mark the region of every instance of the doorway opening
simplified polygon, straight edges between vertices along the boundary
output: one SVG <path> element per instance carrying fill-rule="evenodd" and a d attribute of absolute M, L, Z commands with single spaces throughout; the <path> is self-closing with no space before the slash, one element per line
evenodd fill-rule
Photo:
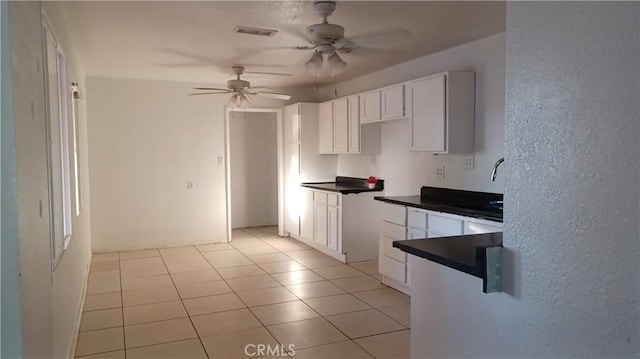
<path fill-rule="evenodd" d="M 228 241 L 244 237 L 249 233 L 260 236 L 282 235 L 282 154 L 281 137 L 282 115 L 280 109 L 229 109 L 226 114 L 226 149 L 227 233 Z"/>

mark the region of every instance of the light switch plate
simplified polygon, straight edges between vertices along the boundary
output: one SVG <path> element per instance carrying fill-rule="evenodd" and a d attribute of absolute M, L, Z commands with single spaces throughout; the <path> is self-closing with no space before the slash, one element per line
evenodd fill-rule
<path fill-rule="evenodd" d="M 443 166 L 440 166 L 436 167 L 436 178 L 445 178 L 445 167 Z"/>

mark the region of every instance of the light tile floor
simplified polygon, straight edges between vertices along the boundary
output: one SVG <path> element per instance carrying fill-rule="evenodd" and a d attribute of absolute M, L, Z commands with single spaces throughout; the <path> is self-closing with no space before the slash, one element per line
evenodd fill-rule
<path fill-rule="evenodd" d="M 410 302 L 406 295 L 380 284 L 376 262 L 363 262 L 346 265 L 295 240 L 278 237 L 274 226 L 233 230 L 233 241 L 229 244 L 213 244 L 93 255 L 86 298 L 76 352 L 78 358 L 244 358 L 266 356 L 279 357 L 280 352 L 257 354 L 257 344 L 270 345 L 272 349 L 294 347 L 292 358 L 409 358 Z"/>

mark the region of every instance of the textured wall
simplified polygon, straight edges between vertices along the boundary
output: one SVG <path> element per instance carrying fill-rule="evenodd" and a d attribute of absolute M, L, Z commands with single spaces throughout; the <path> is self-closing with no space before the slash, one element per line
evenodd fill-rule
<path fill-rule="evenodd" d="M 559 357 L 639 357 L 640 205 L 639 161 L 640 31 L 638 3 L 599 3 L 509 2 L 507 6 L 506 65 L 505 156 L 510 170 L 505 172 L 505 293 L 482 294 L 480 280 L 431 263 L 419 263 L 426 280 L 415 288 L 427 296 L 422 313 L 424 320 L 413 325 L 412 357 L 554 358 Z"/>
<path fill-rule="evenodd" d="M 15 146 L 15 125 L 13 115 L 13 106 L 11 64 L 11 47 L 9 35 L 8 2 L 0 2 L 0 33 L 1 39 L 0 62 L 2 77 L 0 86 L 1 114 L 0 118 L 1 122 L 0 138 L 1 148 L 1 218 L 2 238 L 0 242 L 1 286 L 0 312 L 1 326 L 0 357 L 7 358 L 17 358 L 22 356 L 21 296 L 19 271 L 19 246 L 16 189 Z"/>
<path fill-rule="evenodd" d="M 508 3 L 507 20 L 506 105 L 505 156 L 510 169 L 507 175 L 505 193 L 505 246 L 515 253 L 514 296 L 505 307 L 504 327 L 509 334 L 510 355 L 539 357 L 560 356 L 595 357 L 639 356 L 639 226 L 639 56 L 639 3 Z"/>
<path fill-rule="evenodd" d="M 47 148 L 43 66 L 41 29 L 41 6 L 39 2 L 10 2 L 8 7 L 11 42 L 13 88 L 13 106 L 15 126 L 15 151 L 18 233 L 20 244 L 20 273 L 22 296 L 23 354 L 25 358 L 50 358 L 53 344 L 51 266 L 47 170 Z"/>

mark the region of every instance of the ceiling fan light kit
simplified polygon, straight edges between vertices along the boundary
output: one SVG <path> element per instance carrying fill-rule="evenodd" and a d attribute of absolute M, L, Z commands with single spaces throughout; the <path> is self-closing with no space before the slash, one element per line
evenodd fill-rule
<path fill-rule="evenodd" d="M 327 61 L 331 70 L 332 75 L 337 75 L 344 71 L 346 69 L 347 63 L 339 57 L 339 55 L 335 52 L 334 52 L 330 55 L 329 55 Z"/>
<path fill-rule="evenodd" d="M 307 72 L 315 76 L 319 76 L 321 73 L 321 69 L 323 61 L 323 57 L 321 53 L 315 51 L 311 58 L 305 63 Z"/>
<path fill-rule="evenodd" d="M 244 67 L 240 66 L 235 66 L 231 68 L 237 79 L 227 81 L 227 88 L 225 89 L 220 88 L 198 87 L 193 89 L 207 91 L 214 91 L 216 92 L 194 93 L 189 95 L 227 94 L 231 94 L 231 96 L 227 103 L 228 107 L 239 108 L 247 108 L 252 103 L 249 95 L 254 96 L 260 96 L 283 100 L 288 100 L 292 97 L 287 94 L 268 92 L 260 92 L 255 90 L 258 89 L 265 88 L 260 86 L 256 87 L 251 87 L 250 82 L 240 79 L 240 77 L 244 72 Z"/>

